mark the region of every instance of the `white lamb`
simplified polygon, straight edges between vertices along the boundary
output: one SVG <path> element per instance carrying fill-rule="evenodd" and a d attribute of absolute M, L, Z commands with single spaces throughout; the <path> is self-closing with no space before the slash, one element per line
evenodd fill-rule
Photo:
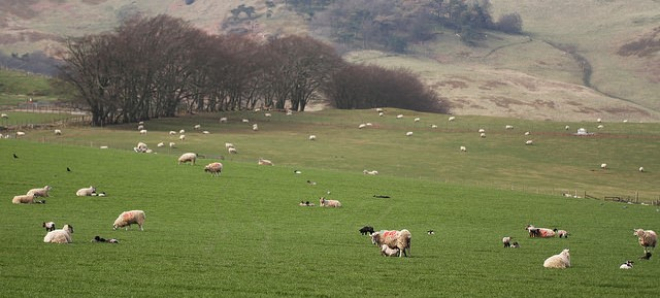
<path fill-rule="evenodd" d="M 361 129 L 368 127 L 365 125 L 367 124 L 361 123 L 363 124 L 359 124 L 358 128 Z"/>
<path fill-rule="evenodd" d="M 366 175 L 377 175 L 380 173 L 376 170 L 365 170 L 367 169 L 363 170 L 363 174 Z"/>
<path fill-rule="evenodd" d="M 195 131 L 196 130 L 200 130 L 201 129 L 201 125 L 199 124 L 198 124 L 194 126 Z"/>
<path fill-rule="evenodd" d="M 182 134 L 182 135 L 179 136 L 179 140 L 185 140 L 186 136 Z"/>
<path fill-rule="evenodd" d="M 25 132 L 19 131 L 17 132 L 16 133 L 17 138 L 19 136 L 25 136 L 26 134 Z"/>
<path fill-rule="evenodd" d="M 170 130 L 169 135 L 175 135 L 178 133 L 175 131 L 171 131 Z"/>
<path fill-rule="evenodd" d="M 466 146 L 460 146 L 460 151 L 463 152 L 467 152 L 467 150 Z"/>
<path fill-rule="evenodd" d="M 256 123 L 252 125 L 252 130 L 254 131 L 258 131 L 259 129 L 257 124 Z"/>
<path fill-rule="evenodd" d="M 157 147 L 162 148 L 160 147 L 164 147 L 165 143 L 164 145 L 164 142 L 161 142 L 157 144 Z"/>
<path fill-rule="evenodd" d="M 505 129 L 509 130 L 513 130 L 511 129 L 515 128 L 511 125 L 507 125 L 506 124 Z"/>
<path fill-rule="evenodd" d="M 312 141 L 316 140 L 316 135 L 310 135 L 309 138 L 309 140 L 313 140 Z"/>
<path fill-rule="evenodd" d="M 221 123 L 227 123 L 227 117 L 221 117 L 219 121 Z"/>
<path fill-rule="evenodd" d="M 169 146 L 170 148 L 174 148 L 176 145 L 176 143 L 174 142 L 169 142 Z"/>
<path fill-rule="evenodd" d="M 259 158 L 258 165 L 262 165 L 273 166 L 274 164 L 273 165 L 272 161 L 261 158 Z"/>
<path fill-rule="evenodd" d="M 655 247 L 657 243 L 657 233 L 651 230 L 634 229 L 634 235 L 638 237 L 638 241 L 640 245 L 644 248 L 645 255 L 640 258 L 645 259 L 650 259 L 652 255 L 652 251 Z"/>
<path fill-rule="evenodd" d="M 486 134 L 484 133 L 480 133 L 480 137 L 483 138 L 487 137 L 486 136 Z"/>
<path fill-rule="evenodd" d="M 525 144 L 528 145 L 533 145 L 533 140 L 527 140 Z"/>
<path fill-rule="evenodd" d="M 139 142 L 135 148 L 134 146 L 134 151 L 138 153 L 143 153 L 147 151 L 148 150 L 148 146 L 144 143 L 143 142 Z"/>
<path fill-rule="evenodd" d="M 49 192 L 52 188 L 52 187 L 47 185 L 42 188 L 36 188 L 30 189 L 27 193 L 27 195 L 32 195 L 40 197 L 49 197 Z"/>
<path fill-rule="evenodd" d="M 543 266 L 546 268 L 561 268 L 561 269 L 570 267 L 570 258 L 569 249 L 564 249 L 560 254 L 554 255 L 545 260 Z"/>
<path fill-rule="evenodd" d="M 236 154 L 238 153 L 236 148 L 234 147 L 230 147 L 227 149 L 229 154 Z"/>
<path fill-rule="evenodd" d="M 147 130 L 145 129 L 143 129 L 138 132 L 141 134 L 147 134 Z"/>
<path fill-rule="evenodd" d="M 117 230 L 115 229 L 125 227 L 127 231 L 131 226 L 131 224 L 138 224 L 140 230 L 143 231 L 143 225 L 145 221 L 146 217 L 145 212 L 141 210 L 132 210 L 130 211 L 126 211 L 121 213 L 115 221 L 113 225 L 113 230 Z"/>
<path fill-rule="evenodd" d="M 418 117 L 414 119 L 414 122 L 418 122 L 422 119 Z"/>
<path fill-rule="evenodd" d="M 189 152 L 181 155 L 178 159 L 178 163 L 179 165 L 183 163 L 190 163 L 191 165 L 195 165 L 197 157 L 197 155 L 198 154 Z"/>
<path fill-rule="evenodd" d="M 227 149 L 231 147 L 235 147 L 233 143 L 225 143 L 225 146 Z"/>
<path fill-rule="evenodd" d="M 93 186 L 88 187 L 90 188 L 83 188 L 79 189 L 76 193 L 76 196 L 92 196 L 92 194 L 96 192 L 96 188 Z"/>
<path fill-rule="evenodd" d="M 62 133 L 63 132 L 59 129 L 55 129 L 54 132 L 55 135 L 61 135 Z"/>
<path fill-rule="evenodd" d="M 450 116 L 448 119 L 448 121 L 454 121 L 455 120 L 455 116 Z"/>
<path fill-rule="evenodd" d="M 413 132 L 411 131 L 409 132 L 408 133 L 407 131 L 406 136 L 412 136 L 413 134 Z"/>
<path fill-rule="evenodd" d="M 381 255 L 389 257 L 395 256 L 399 256 L 400 254 L 400 250 L 397 248 L 391 248 L 386 244 L 382 244 L 381 247 Z"/>
<path fill-rule="evenodd" d="M 645 171 L 644 167 L 639 167 L 638 171 L 641 172 L 645 172 Z"/>
<path fill-rule="evenodd" d="M 405 116 L 403 114 L 399 114 L 395 117 L 398 119 L 401 119 Z"/>
<path fill-rule="evenodd" d="M 56 243 L 63 244 L 72 243 L 72 238 L 71 234 L 73 233 L 73 228 L 71 225 L 65 224 L 62 229 L 55 230 L 48 232 L 45 236 L 43 241 L 46 243 Z"/>

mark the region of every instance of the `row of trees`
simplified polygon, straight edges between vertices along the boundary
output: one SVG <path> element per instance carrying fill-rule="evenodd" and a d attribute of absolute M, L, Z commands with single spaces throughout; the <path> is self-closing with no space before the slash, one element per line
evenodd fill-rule
<path fill-rule="evenodd" d="M 442 112 L 446 106 L 437 105 L 437 96 L 422 85 L 417 77 L 405 70 L 391 70 L 375 67 L 349 65 L 336 54 L 333 48 L 309 37 L 292 36 L 274 39 L 261 43 L 235 35 L 209 35 L 179 19 L 161 15 L 153 18 L 133 18 L 119 26 L 114 32 L 69 39 L 65 64 L 61 69 L 61 79 L 75 86 L 78 102 L 88 107 L 92 113 L 92 124 L 99 126 L 110 124 L 135 122 L 152 118 L 174 116 L 184 103 L 189 112 L 202 111 L 223 111 L 253 109 L 257 106 L 284 109 L 286 104 L 292 110 L 303 111 L 311 99 L 327 99 L 339 108 L 366 108 L 378 106 L 390 106 Z"/>

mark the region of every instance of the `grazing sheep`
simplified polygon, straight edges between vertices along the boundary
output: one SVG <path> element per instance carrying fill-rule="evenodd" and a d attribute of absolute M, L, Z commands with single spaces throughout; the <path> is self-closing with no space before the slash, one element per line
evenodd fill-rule
<path fill-rule="evenodd" d="M 231 147 L 235 147 L 233 143 L 225 143 L 225 146 L 227 149 Z"/>
<path fill-rule="evenodd" d="M 143 125 L 139 125 L 137 128 L 138 131 L 144 130 L 144 126 Z"/>
<path fill-rule="evenodd" d="M 108 149 L 108 146 L 104 145 L 100 146 L 100 149 Z"/>
<path fill-rule="evenodd" d="M 512 237 L 506 236 L 502 238 L 502 242 L 505 248 L 509 248 L 511 246 L 511 242 L 510 242 L 512 239 Z"/>
<path fill-rule="evenodd" d="M 565 230 L 560 230 L 555 228 L 553 230 L 559 238 L 568 238 L 569 232 Z"/>
<path fill-rule="evenodd" d="M 363 124 L 359 124 L 358 128 L 361 129 L 365 128 L 366 126 L 367 128 L 366 124 L 362 123 Z"/>
<path fill-rule="evenodd" d="M 631 269 L 633 266 L 634 261 L 628 260 L 626 262 L 621 265 L 620 264 L 620 269 Z"/>
<path fill-rule="evenodd" d="M 165 143 L 164 145 L 164 142 L 161 142 L 157 144 L 158 149 L 159 148 L 164 147 Z"/>
<path fill-rule="evenodd" d="M 646 260 L 650 259 L 652 255 L 652 251 L 655 247 L 657 243 L 657 233 L 651 230 L 634 229 L 634 235 L 638 237 L 639 244 L 644 248 L 645 255 L 640 259 L 646 259 Z"/>
<path fill-rule="evenodd" d="M 485 133 L 485 129 L 482 128 L 478 130 L 478 133 Z"/>
<path fill-rule="evenodd" d="M 273 115 L 270 113 L 265 113 L 264 116 L 266 117 L 270 117 Z"/>
<path fill-rule="evenodd" d="M 174 142 L 169 142 L 169 146 L 170 148 L 174 148 L 176 145 L 176 143 Z"/>
<path fill-rule="evenodd" d="M 434 129 L 438 128 L 438 126 L 434 124 L 433 125 L 432 123 L 431 128 Z"/>
<path fill-rule="evenodd" d="M 228 120 L 227 117 L 221 117 L 219 121 L 221 123 L 227 123 Z"/>
<path fill-rule="evenodd" d="M 406 133 L 406 136 L 411 136 L 414 134 L 412 133 L 414 132 L 410 131 Z"/>
<path fill-rule="evenodd" d="M 257 124 L 256 123 L 252 125 L 252 130 L 254 131 L 258 131 L 259 129 Z"/>
<path fill-rule="evenodd" d="M 19 136 L 25 136 L 26 134 L 25 132 L 19 131 L 17 132 L 16 133 L 17 138 Z"/>
<path fill-rule="evenodd" d="M 366 125 L 368 127 L 370 127 L 374 125 L 370 122 L 367 122 Z"/>
<path fill-rule="evenodd" d="M 645 171 L 644 167 L 639 167 L 638 171 L 644 173 L 642 172 L 646 172 Z"/>
<path fill-rule="evenodd" d="M 310 135 L 309 138 L 309 140 L 313 140 L 312 141 L 316 140 L 316 135 Z"/>
<path fill-rule="evenodd" d="M 568 126 L 567 124 L 565 127 L 565 130 L 569 130 L 570 128 L 569 124 Z"/>
<path fill-rule="evenodd" d="M 170 130 L 169 135 L 175 135 L 178 133 L 175 131 L 171 131 Z"/>
<path fill-rule="evenodd" d="M 210 132 L 205 130 L 201 132 L 203 133 L 201 134 L 210 134 Z"/>
<path fill-rule="evenodd" d="M 557 234 L 552 229 L 542 228 L 537 228 L 531 225 L 527 225 L 525 229 L 528 230 L 530 239 L 531 238 L 537 237 L 544 238 L 550 238 L 555 236 Z"/>
<path fill-rule="evenodd" d="M 455 116 L 450 116 L 448 119 L 448 121 L 454 121 L 455 120 Z"/>
<path fill-rule="evenodd" d="M 195 165 L 197 157 L 197 155 L 198 154 L 189 152 L 181 155 L 178 159 L 178 163 L 180 166 L 180 164 L 189 162 L 191 165 Z"/>
<path fill-rule="evenodd" d="M 604 127 L 604 125 L 599 125 L 598 124 L 597 129 L 603 129 Z"/>
<path fill-rule="evenodd" d="M 376 108 L 376 112 L 380 112 L 378 113 L 383 112 L 383 109 L 381 108 Z"/>
<path fill-rule="evenodd" d="M 148 131 L 145 129 L 143 129 L 138 132 L 141 134 L 147 134 Z"/>
<path fill-rule="evenodd" d="M 274 164 L 273 165 L 272 161 L 261 158 L 259 158 L 258 165 L 262 165 L 273 166 Z"/>
<path fill-rule="evenodd" d="M 401 119 L 405 116 L 403 114 L 399 114 L 395 117 L 398 119 Z"/>
<path fill-rule="evenodd" d="M 286 116 L 290 116 L 293 115 L 293 111 L 291 110 L 287 110 L 286 112 Z"/>
<path fill-rule="evenodd" d="M 4 119 L 8 119 L 8 114 L 4 113 L 3 112 L 0 116 L 0 117 Z"/>
<path fill-rule="evenodd" d="M 386 244 L 381 244 L 381 255 L 389 257 L 396 256 L 400 256 L 400 249 L 396 248 L 391 248 Z"/>
<path fill-rule="evenodd" d="M 379 117 L 385 116 L 384 115 L 384 113 L 382 112 L 380 112 L 378 113 Z"/>
<path fill-rule="evenodd" d="M 364 171 L 363 169 L 363 174 L 366 175 L 377 175 L 380 173 L 376 170 L 372 170 L 370 171 L 365 169 Z"/>
<path fill-rule="evenodd" d="M 236 154 L 238 153 L 236 148 L 234 147 L 229 147 L 228 149 L 228 153 L 231 154 Z"/>
<path fill-rule="evenodd" d="M 54 132 L 55 135 L 61 135 L 62 133 L 63 132 L 59 129 L 55 129 Z"/>
<path fill-rule="evenodd" d="M 569 249 L 564 249 L 560 254 L 554 255 L 545 260 L 543 266 L 546 268 L 561 268 L 561 269 L 570 267 L 570 258 Z"/>
<path fill-rule="evenodd" d="M 51 222 L 43 222 L 42 225 L 46 230 L 48 232 L 52 231 L 56 229 L 56 227 L 54 222 L 50 221 Z"/>
<path fill-rule="evenodd" d="M 602 119 L 601 118 L 597 118 L 597 122 L 600 123 L 602 122 Z"/>
<path fill-rule="evenodd" d="M 31 194 L 29 195 L 22 195 L 14 196 L 12 200 L 12 203 L 15 204 L 30 204 L 35 203 L 35 196 Z"/>
<path fill-rule="evenodd" d="M 181 141 L 185 140 L 186 136 L 187 135 L 182 134 L 179 136 L 179 140 L 183 140 Z"/>
<path fill-rule="evenodd" d="M 242 123 L 249 123 L 249 119 L 244 119 L 246 118 L 242 119 Z"/>
<path fill-rule="evenodd" d="M 527 140 L 525 144 L 528 145 L 533 145 L 533 140 Z"/>
<path fill-rule="evenodd" d="M 509 130 L 513 130 L 511 129 L 515 128 L 511 125 L 507 125 L 506 124 L 505 129 Z"/>
<path fill-rule="evenodd" d="M 194 130 L 200 130 L 201 129 L 201 125 L 200 124 L 196 124 L 194 127 Z"/>
<path fill-rule="evenodd" d="M 36 188 L 30 189 L 27 193 L 27 195 L 32 195 L 40 197 L 49 197 L 49 192 L 52 188 L 52 187 L 47 185 L 42 188 Z"/>
<path fill-rule="evenodd" d="M 43 241 L 46 243 L 60 243 L 60 244 L 64 243 L 64 244 L 72 242 L 72 238 L 71 234 L 74 233 L 73 227 L 69 224 L 65 224 L 62 229 L 56 230 L 51 231 L 46 234 Z"/>
<path fill-rule="evenodd" d="M 525 136 L 529 136 L 531 133 L 528 131 L 527 130 L 524 134 Z"/>
<path fill-rule="evenodd" d="M 408 230 L 404 229 L 400 231 L 394 230 L 382 230 L 371 234 L 372 244 L 380 246 L 384 244 L 388 247 L 393 249 L 397 249 L 401 252 L 403 252 L 403 256 L 400 252 L 399 257 L 405 256 L 408 257 L 410 253 L 411 234 Z"/>
<path fill-rule="evenodd" d="M 373 227 L 371 226 L 364 226 L 358 231 L 362 234 L 360 235 L 370 235 L 375 232 Z"/>
<path fill-rule="evenodd" d="M 179 132 L 179 134 L 184 134 L 185 132 L 184 128 L 183 130 L 182 128 Z"/>
<path fill-rule="evenodd" d="M 79 189 L 76 193 L 76 196 L 92 196 L 92 194 L 96 192 L 96 188 L 93 186 L 88 187 L 90 188 L 83 188 Z"/>
<path fill-rule="evenodd" d="M 342 206 L 340 202 L 337 200 L 329 200 L 324 197 L 322 197 L 318 200 L 320 201 L 320 206 L 323 207 L 332 207 L 337 208 Z"/>
<path fill-rule="evenodd" d="M 418 117 L 414 119 L 414 122 L 418 122 L 422 119 Z"/>
<path fill-rule="evenodd" d="M 464 146 L 460 146 L 460 151 L 463 152 L 467 152 L 467 148 Z"/>
<path fill-rule="evenodd" d="M 223 164 L 218 162 L 213 162 L 215 163 L 211 163 L 205 166 L 204 171 L 207 172 L 211 173 L 216 176 L 219 176 L 221 173 L 223 169 Z"/>
<path fill-rule="evenodd" d="M 126 230 L 131 227 L 131 224 L 138 224 L 140 230 L 143 231 L 143 225 L 146 218 L 144 211 L 140 210 L 132 210 L 130 211 L 126 211 L 121 213 L 115 221 L 113 225 L 113 230 L 116 230 L 118 228 L 126 227 Z"/>
<path fill-rule="evenodd" d="M 483 138 L 487 137 L 486 136 L 486 134 L 484 133 L 480 133 L 480 137 Z"/>
<path fill-rule="evenodd" d="M 600 166 L 601 169 L 607 169 L 608 165 L 606 163 L 602 163 Z"/>
<path fill-rule="evenodd" d="M 144 143 L 139 141 L 136 147 L 134 147 L 134 151 L 138 153 L 143 153 L 147 151 L 148 150 L 148 146 Z"/>

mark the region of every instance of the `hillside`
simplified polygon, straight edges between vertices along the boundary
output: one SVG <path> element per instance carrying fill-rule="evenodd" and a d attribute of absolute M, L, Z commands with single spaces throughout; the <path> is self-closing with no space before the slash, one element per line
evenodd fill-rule
<path fill-rule="evenodd" d="M 466 47 L 450 31 L 440 33 L 435 41 L 414 46 L 407 56 L 371 51 L 357 51 L 346 53 L 346 60 L 357 62 L 374 63 L 390 67 L 406 67 L 420 73 L 425 81 L 450 103 L 454 114 L 487 115 L 558 121 L 592 121 L 599 117 L 607 121 L 660 122 L 660 70 L 660 16 L 660 0 L 622 1 L 591 0 L 578 2 L 565 0 L 524 2 L 505 0 L 492 2 L 494 17 L 511 12 L 518 12 L 523 20 L 523 30 L 529 35 L 515 36 L 488 31 L 486 41 L 482 47 Z M 220 1 L 198 0 L 189 5 L 183 0 L 158 1 L 80 0 L 69 1 L 41 0 L 21 1 L 12 0 L 0 2 L 0 50 L 5 53 L 24 53 L 39 49 L 56 56 L 63 36 L 77 36 L 111 30 L 123 18 L 135 13 L 147 15 L 167 14 L 185 19 L 211 33 L 221 33 L 223 20 L 231 14 L 230 10 L 241 4 L 254 6 L 258 19 L 242 23 L 243 29 L 260 38 L 270 35 L 307 33 L 308 29 L 304 20 L 278 5 L 270 18 L 265 18 L 265 1 Z"/>

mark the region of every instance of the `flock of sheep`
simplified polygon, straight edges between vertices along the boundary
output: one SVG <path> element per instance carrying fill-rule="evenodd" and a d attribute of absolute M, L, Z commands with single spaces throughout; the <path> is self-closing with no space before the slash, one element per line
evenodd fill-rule
<path fill-rule="evenodd" d="M 69 224 L 65 224 L 61 229 L 56 229 L 56 224 L 52 221 L 42 222 L 42 227 L 45 228 L 47 233 L 42 240 L 46 243 L 57 243 L 64 244 L 73 242 L 72 234 L 74 233 L 73 226 Z M 113 223 L 113 229 L 124 228 L 128 229 L 133 224 L 137 224 L 140 230 L 143 231 L 143 226 L 146 216 L 143 210 L 129 210 L 121 213 Z M 44 204 L 46 200 L 36 200 L 36 198 L 42 198 L 49 197 L 49 191 L 53 188 L 47 185 L 41 188 L 34 188 L 29 190 L 26 195 L 18 195 L 13 197 L 12 203 L 17 204 L 27 204 L 40 203 Z M 96 188 L 92 186 L 83 188 L 76 191 L 75 196 L 102 196 L 96 193 Z M 118 240 L 114 239 L 107 240 L 97 235 L 92 241 L 99 242 L 118 243 Z"/>

